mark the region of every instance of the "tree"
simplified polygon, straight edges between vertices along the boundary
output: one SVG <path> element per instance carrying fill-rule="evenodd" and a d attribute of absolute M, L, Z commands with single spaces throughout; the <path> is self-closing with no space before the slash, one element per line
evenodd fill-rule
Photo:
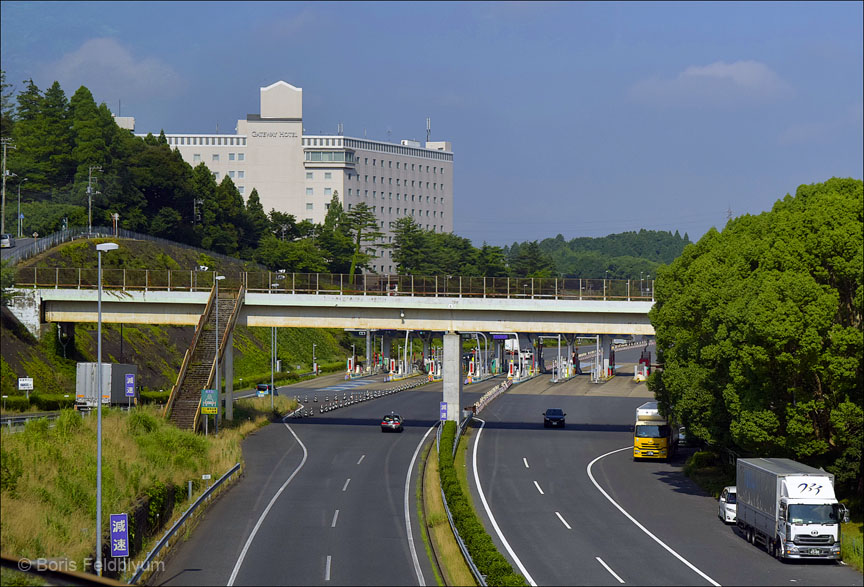
<path fill-rule="evenodd" d="M 14 124 L 14 108 L 12 100 L 14 92 L 11 85 L 6 83 L 6 72 L 0 69 L 0 137 L 5 138 L 11 137 Z"/>
<path fill-rule="evenodd" d="M 555 266 L 550 256 L 541 249 L 537 241 L 532 241 L 525 244 L 519 248 L 519 252 L 512 261 L 511 267 L 515 276 L 522 277 L 551 277 L 555 271 Z"/>
<path fill-rule="evenodd" d="M 244 242 L 249 248 L 253 249 L 257 247 L 261 238 L 269 233 L 270 226 L 270 222 L 261 204 L 259 195 L 256 189 L 253 188 L 246 203 L 246 211 L 247 225 L 249 229 Z"/>
<path fill-rule="evenodd" d="M 316 244 L 328 260 L 328 270 L 332 273 L 347 273 L 351 266 L 354 249 L 350 223 L 338 199 L 338 195 L 334 195 L 330 202 L 327 214 L 316 239 Z"/>
<path fill-rule="evenodd" d="M 721 234 L 712 228 L 697 244 L 685 248 L 682 256 L 660 271 L 656 284 L 656 303 L 650 314 L 657 336 L 658 359 L 664 366 L 663 372 L 652 374 L 649 384 L 665 408 L 675 414 L 694 437 L 761 456 L 785 456 L 821 466 L 834 473 L 839 487 L 862 494 L 861 439 L 864 428 L 864 396 L 861 357 L 864 352 L 864 336 L 861 331 L 864 308 L 864 185 L 861 180 L 834 178 L 822 184 L 805 185 L 776 203 L 771 211 L 755 216 L 744 215 L 729 222 Z"/>
<path fill-rule="evenodd" d="M 431 233 L 422 229 L 410 216 L 399 218 L 393 225 L 393 260 L 397 266 L 397 273 L 402 274 L 428 275 L 433 273 L 428 257 L 431 249 Z"/>
<path fill-rule="evenodd" d="M 369 261 L 375 257 L 374 253 L 367 252 L 362 249 L 364 244 L 376 242 L 383 237 L 383 233 L 379 230 L 378 222 L 372 209 L 365 203 L 361 202 L 347 214 L 347 222 L 350 232 L 353 233 L 354 247 L 349 274 L 354 275 L 356 269 L 367 268 Z"/>

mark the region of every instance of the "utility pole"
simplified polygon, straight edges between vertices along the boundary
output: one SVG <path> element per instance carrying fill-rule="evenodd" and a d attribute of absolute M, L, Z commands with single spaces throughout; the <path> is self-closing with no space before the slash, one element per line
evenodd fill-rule
<path fill-rule="evenodd" d="M 88 236 L 92 236 L 92 197 L 93 193 L 92 186 L 92 175 L 93 171 L 102 171 L 102 166 L 90 166 L 88 173 L 88 185 L 87 189 L 88 199 Z"/>
<path fill-rule="evenodd" d="M 6 167 L 7 151 L 7 147 L 15 148 L 11 138 L 2 138 L 2 145 L 3 150 L 2 161 L 2 205 L 0 205 L 0 234 L 6 234 L 5 225 L 5 207 L 6 183 L 8 172 Z"/>

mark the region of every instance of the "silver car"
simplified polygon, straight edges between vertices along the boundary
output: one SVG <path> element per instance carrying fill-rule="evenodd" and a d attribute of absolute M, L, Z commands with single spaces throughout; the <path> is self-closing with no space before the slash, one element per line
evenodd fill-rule
<path fill-rule="evenodd" d="M 0 237 L 0 248 L 12 248 L 16 246 L 16 244 L 14 236 L 10 234 L 2 234 Z"/>
<path fill-rule="evenodd" d="M 732 523 L 736 522 L 737 514 L 737 497 L 736 486 L 726 486 L 723 490 L 719 498 L 719 506 L 718 517 L 725 523 Z"/>

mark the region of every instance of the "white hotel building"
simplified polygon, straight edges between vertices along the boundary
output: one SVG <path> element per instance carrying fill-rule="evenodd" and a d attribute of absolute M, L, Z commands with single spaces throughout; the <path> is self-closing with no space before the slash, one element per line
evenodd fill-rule
<path fill-rule="evenodd" d="M 385 235 L 383 243 L 392 242 L 391 223 L 405 216 L 412 216 L 421 228 L 438 232 L 452 232 L 454 203 L 453 178 L 453 154 L 450 142 L 427 142 L 424 149 L 419 142 L 403 140 L 400 144 L 334 135 L 306 135 L 303 130 L 302 111 L 302 90 L 282 81 L 260 89 L 260 114 L 248 114 L 245 120 L 238 120 L 235 134 L 166 134 L 169 145 L 179 150 L 184 160 L 194 166 L 204 162 L 219 183 L 227 174 L 245 199 L 256 188 L 265 213 L 272 209 L 294 215 L 297 221 L 323 222 L 332 197 L 336 194 L 346 212 L 363 201 L 373 210 Z M 389 250 L 379 250 L 380 257 L 370 263 L 374 272 L 393 273 L 396 269 Z"/>

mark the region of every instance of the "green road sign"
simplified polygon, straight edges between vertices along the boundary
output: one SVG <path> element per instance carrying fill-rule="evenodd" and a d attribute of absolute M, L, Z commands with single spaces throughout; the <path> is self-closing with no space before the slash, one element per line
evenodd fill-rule
<path fill-rule="evenodd" d="M 216 390 L 212 389 L 202 389 L 201 413 L 205 415 L 215 415 L 218 413 L 217 394 Z"/>

